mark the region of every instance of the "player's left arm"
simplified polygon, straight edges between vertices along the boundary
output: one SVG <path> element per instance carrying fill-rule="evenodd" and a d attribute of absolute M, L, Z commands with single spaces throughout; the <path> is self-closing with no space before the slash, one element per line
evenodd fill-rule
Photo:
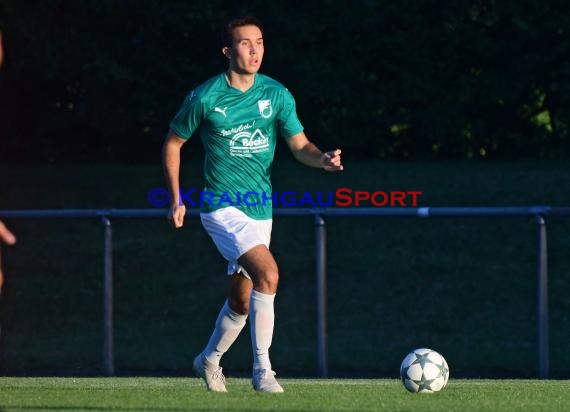
<path fill-rule="evenodd" d="M 337 149 L 333 151 L 323 152 L 317 148 L 314 144 L 309 141 L 304 132 L 300 132 L 287 139 L 287 143 L 295 159 L 308 166 L 318 168 L 322 168 L 327 171 L 342 171 L 343 167 L 341 161 L 341 150 Z"/>

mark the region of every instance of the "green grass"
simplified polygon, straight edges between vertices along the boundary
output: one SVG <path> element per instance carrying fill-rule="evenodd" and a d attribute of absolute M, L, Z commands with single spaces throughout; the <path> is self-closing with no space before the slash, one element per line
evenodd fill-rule
<path fill-rule="evenodd" d="M 496 380 L 451 380 L 447 387 L 435 394 L 412 394 L 407 392 L 397 379 L 336 380 L 317 380 L 285 379 L 281 381 L 286 391 L 284 394 L 262 395 L 254 393 L 248 379 L 229 379 L 227 394 L 209 393 L 198 379 L 180 378 L 0 378 L 0 410 L 4 412 L 17 411 L 224 411 L 253 411 L 264 410 L 287 411 L 388 411 L 392 412 L 417 410 L 426 411 L 490 411 L 494 412 L 513 411 L 550 411 L 565 410 L 568 404 L 567 395 L 570 385 L 570 381 Z"/>
<path fill-rule="evenodd" d="M 400 361 L 413 348 L 426 345 L 444 354 L 457 377 L 535 377 L 537 372 L 536 307 L 536 226 L 532 218 L 327 218 L 329 371 L 333 377 L 396 377 Z M 6 223 L 18 234 L 18 245 L 4 250 L 6 282 L 0 304 L 2 329 L 0 359 L 0 373 L 93 375 L 101 372 L 102 309 L 101 260 L 102 227 L 97 220 L 12 220 Z M 196 219 L 189 218 L 184 228 L 175 232 L 161 219 L 114 219 L 115 367 L 119 375 L 188 374 L 193 357 L 205 345 L 225 293 L 224 263 Z M 536 205 L 569 206 L 570 173 L 564 163 L 420 163 L 346 162 L 346 171 L 333 175 L 282 160 L 277 162 L 273 175 L 275 190 L 324 191 L 345 187 L 361 190 L 423 190 L 419 206 L 520 206 Z M 155 165 L 0 165 L 0 209 L 61 208 L 148 208 L 147 193 L 151 188 L 164 186 L 158 158 Z M 272 360 L 281 377 L 313 376 L 316 369 L 315 285 L 313 220 L 308 217 L 276 217 L 271 244 L 282 274 L 276 304 L 276 329 L 272 347 Z M 548 219 L 551 328 L 551 376 L 564 379 L 570 376 L 570 362 L 566 347 L 570 339 L 570 262 L 567 257 L 570 246 L 570 219 Z M 222 361 L 229 374 L 248 374 L 252 360 L 248 329 Z M 182 187 L 201 187 L 199 161 L 184 165 Z"/>

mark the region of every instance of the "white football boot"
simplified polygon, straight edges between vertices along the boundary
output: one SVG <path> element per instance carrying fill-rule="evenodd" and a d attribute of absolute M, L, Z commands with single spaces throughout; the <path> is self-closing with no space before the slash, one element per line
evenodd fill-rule
<path fill-rule="evenodd" d="M 208 390 L 214 392 L 227 392 L 225 384 L 225 377 L 222 372 L 222 367 L 214 365 L 210 362 L 200 353 L 193 361 L 193 369 L 198 376 L 202 378 L 205 382 Z"/>
<path fill-rule="evenodd" d="M 280 385 L 275 378 L 276 372 L 269 369 L 258 369 L 253 372 L 252 383 L 255 390 L 259 392 L 272 393 L 283 393 L 284 391 Z"/>

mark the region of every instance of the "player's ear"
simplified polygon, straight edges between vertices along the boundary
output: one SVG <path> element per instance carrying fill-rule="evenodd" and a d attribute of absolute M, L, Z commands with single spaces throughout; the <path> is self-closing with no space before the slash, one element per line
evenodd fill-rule
<path fill-rule="evenodd" d="M 231 51 L 229 47 L 226 46 L 222 48 L 222 52 L 228 59 L 231 58 Z"/>

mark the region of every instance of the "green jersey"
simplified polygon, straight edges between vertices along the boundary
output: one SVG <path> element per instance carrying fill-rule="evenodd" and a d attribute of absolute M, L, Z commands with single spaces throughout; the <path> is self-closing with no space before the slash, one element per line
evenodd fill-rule
<path fill-rule="evenodd" d="M 182 138 L 187 140 L 197 131 L 201 139 L 205 150 L 205 161 L 204 168 L 205 186 L 200 198 L 201 212 L 208 212 L 233 205 L 254 219 L 268 219 L 272 217 L 272 191 L 270 178 L 271 168 L 278 136 L 288 138 L 302 131 L 303 127 L 297 117 L 295 102 L 288 90 L 278 82 L 264 75 L 256 74 L 253 86 L 244 93 L 230 85 L 225 74 L 221 74 L 203 83 L 189 94 L 170 125 L 172 131 Z"/>

